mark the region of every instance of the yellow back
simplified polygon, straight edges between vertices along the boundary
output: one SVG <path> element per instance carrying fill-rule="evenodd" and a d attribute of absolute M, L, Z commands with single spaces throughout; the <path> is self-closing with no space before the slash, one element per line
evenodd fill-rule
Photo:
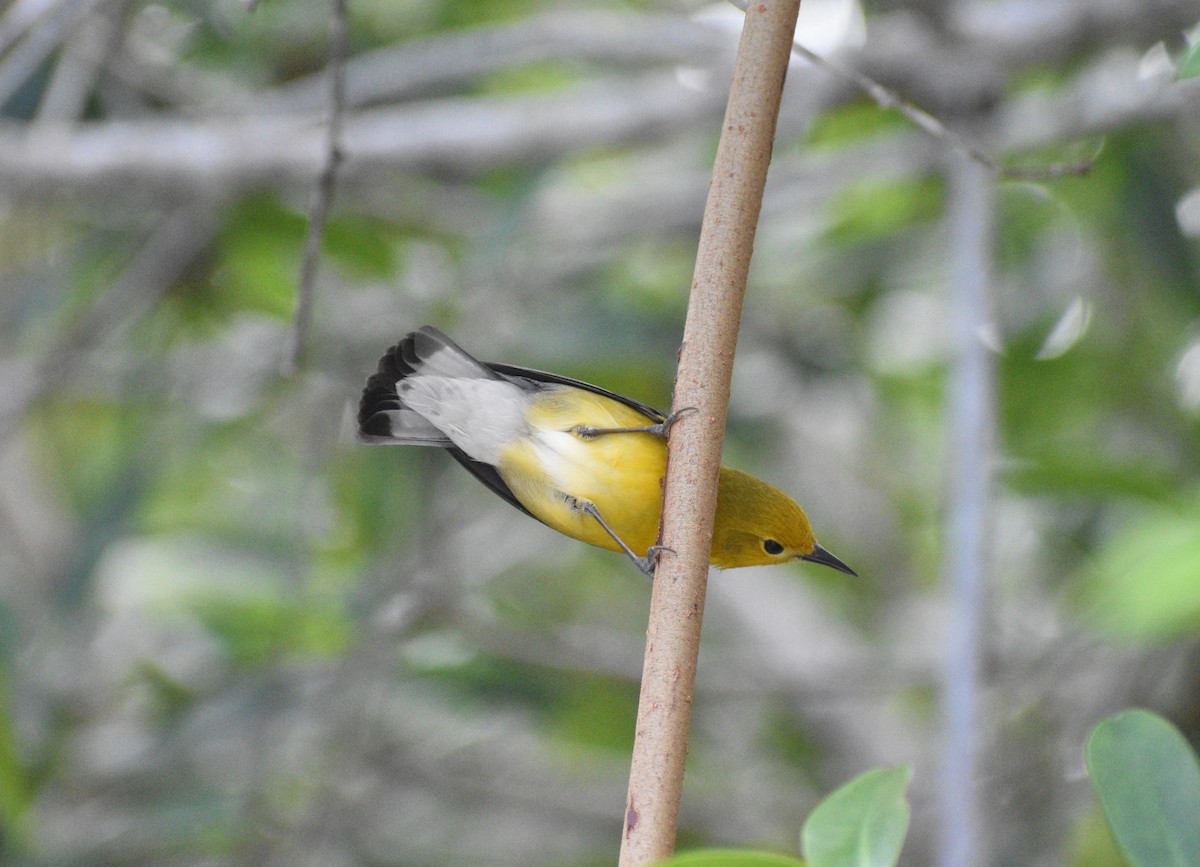
<path fill-rule="evenodd" d="M 620 548 L 591 515 L 581 512 L 571 499 L 590 501 L 618 535 L 639 555 L 657 542 L 662 505 L 662 484 L 666 463 L 666 441 L 652 433 L 613 433 L 587 438 L 573 430 L 578 427 L 613 428 L 645 426 L 650 421 L 640 412 L 604 396 L 565 385 L 548 389 L 532 403 L 527 414 L 530 433 L 503 448 L 497 469 L 518 500 L 540 520 L 567 536 L 617 552 Z M 710 562 L 722 568 L 777 563 L 814 551 L 812 530 L 803 510 L 785 493 L 745 473 L 722 466 Z"/>

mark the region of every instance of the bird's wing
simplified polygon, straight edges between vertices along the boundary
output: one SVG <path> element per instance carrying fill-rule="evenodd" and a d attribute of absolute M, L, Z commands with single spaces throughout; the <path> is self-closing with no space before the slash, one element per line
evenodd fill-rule
<path fill-rule="evenodd" d="M 487 362 L 486 366 L 496 372 L 511 378 L 522 378 L 538 383 L 564 385 L 577 388 L 600 395 L 620 403 L 643 415 L 652 423 L 659 423 L 664 421 L 666 417 L 662 412 L 648 405 L 584 381 L 535 369 L 499 363 Z"/>
<path fill-rule="evenodd" d="M 645 416 L 652 423 L 662 422 L 665 417 L 661 412 L 643 403 L 580 380 L 535 369 L 500 363 L 486 362 L 486 366 L 495 372 L 517 381 L 526 380 L 538 385 L 566 385 L 598 394 L 618 402 Z M 459 449 L 451 446 L 446 449 L 451 456 L 488 488 L 515 507 L 529 516 L 536 518 L 516 497 L 500 476 L 496 468 L 489 464 L 474 460 Z"/>
<path fill-rule="evenodd" d="M 495 466 L 471 458 L 459 448 L 452 445 L 446 447 L 446 451 L 479 481 L 489 489 L 522 512 L 540 521 L 541 519 L 528 510 L 516 497 L 508 485 L 504 482 Z"/>

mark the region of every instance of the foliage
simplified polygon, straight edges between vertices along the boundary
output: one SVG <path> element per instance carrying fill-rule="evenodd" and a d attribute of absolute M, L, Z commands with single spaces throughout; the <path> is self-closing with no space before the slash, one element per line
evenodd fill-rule
<path fill-rule="evenodd" d="M 1200 596 L 1196 591 L 1196 564 L 1200 562 L 1200 511 L 1195 500 L 1190 497 L 1176 508 L 1144 509 L 1115 536 L 1097 551 L 1092 574 L 1080 590 L 1080 605 L 1086 617 L 1099 628 L 1118 639 L 1151 642 L 1172 640 L 1195 632 L 1200 626 Z"/>
<path fill-rule="evenodd" d="M 1161 716 L 1144 710 L 1125 710 L 1097 724 L 1088 738 L 1086 753 L 1088 769 L 1107 820 L 1124 855 L 1134 867 L 1182 867 L 1200 862 L 1200 760 L 1179 731 Z"/>
<path fill-rule="evenodd" d="M 746 850 L 707 849 L 681 853 L 662 863 L 664 867 L 803 867 L 892 867 L 897 863 L 908 826 L 910 808 L 904 795 L 912 776 L 912 768 L 904 767 L 868 771 L 845 784 L 822 800 L 805 821 L 801 839 L 806 861 L 779 854 Z"/>
<path fill-rule="evenodd" d="M 894 867 L 899 858 L 909 821 L 909 807 L 904 794 L 912 777 L 912 767 L 904 766 L 865 772 L 829 795 L 810 815 L 804 825 L 801 837 L 803 853 L 811 867 Z"/>
<path fill-rule="evenodd" d="M 1188 50 L 1179 63 L 1177 71 L 1177 78 L 1182 79 L 1191 78 L 1200 75 L 1200 41 L 1195 41 L 1190 46 Z"/>

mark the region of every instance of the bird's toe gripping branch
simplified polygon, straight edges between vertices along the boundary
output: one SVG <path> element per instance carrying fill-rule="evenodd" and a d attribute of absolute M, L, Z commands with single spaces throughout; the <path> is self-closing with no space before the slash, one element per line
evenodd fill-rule
<path fill-rule="evenodd" d="M 577 435 L 585 439 L 592 439 L 602 435 L 620 433 L 648 433 L 665 438 L 676 421 L 684 414 L 698 411 L 697 407 L 684 407 L 669 414 L 660 422 L 652 424 L 641 426 L 610 428 L 601 428 L 584 425 L 576 426 L 573 430 Z"/>
<path fill-rule="evenodd" d="M 663 545 L 653 545 L 648 549 L 645 557 L 641 557 L 635 558 L 635 561 L 641 571 L 653 580 L 658 562 L 662 553 L 666 552 L 672 554 L 676 553 L 674 549 Z"/>
<path fill-rule="evenodd" d="M 656 427 L 660 428 L 660 434 L 664 436 L 668 435 L 671 428 L 683 415 L 699 411 L 699 407 L 689 406 L 673 411 L 660 423 Z"/>

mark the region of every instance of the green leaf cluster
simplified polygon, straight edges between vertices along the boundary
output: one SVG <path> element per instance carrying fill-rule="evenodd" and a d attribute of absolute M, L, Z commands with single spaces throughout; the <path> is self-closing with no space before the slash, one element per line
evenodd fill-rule
<path fill-rule="evenodd" d="M 1086 749 L 1087 766 L 1098 799 L 1116 841 L 1131 867 L 1192 867 L 1200 862 L 1200 760 L 1179 731 L 1161 716 L 1145 710 L 1133 709 L 1117 713 L 1095 726 L 1088 739 Z"/>

